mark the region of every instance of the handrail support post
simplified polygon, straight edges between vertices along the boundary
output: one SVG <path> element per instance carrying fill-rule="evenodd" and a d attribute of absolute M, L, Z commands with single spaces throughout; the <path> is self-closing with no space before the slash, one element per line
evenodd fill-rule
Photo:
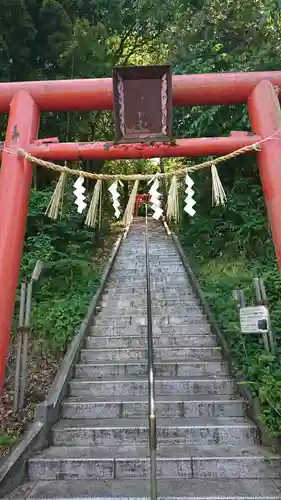
<path fill-rule="evenodd" d="M 153 340 L 152 315 L 151 298 L 150 273 L 149 260 L 148 235 L 147 212 L 147 204 L 146 206 L 145 229 L 145 250 L 146 272 L 147 302 L 147 332 L 148 354 L 148 387 L 149 409 L 148 421 L 149 425 L 149 439 L 150 461 L 150 471 L 151 493 L 151 500 L 157 500 L 157 447 L 156 420 L 155 397 L 155 372 L 154 363 Z"/>

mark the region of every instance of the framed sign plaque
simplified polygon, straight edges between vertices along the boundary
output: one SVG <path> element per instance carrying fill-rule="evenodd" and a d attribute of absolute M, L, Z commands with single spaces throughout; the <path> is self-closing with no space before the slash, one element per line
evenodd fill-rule
<path fill-rule="evenodd" d="M 113 87 L 115 122 L 115 141 L 118 143 L 129 143 L 157 141 L 170 141 L 172 134 L 172 74 L 170 65 L 161 65 L 157 66 L 145 66 L 117 67 L 113 69 Z"/>

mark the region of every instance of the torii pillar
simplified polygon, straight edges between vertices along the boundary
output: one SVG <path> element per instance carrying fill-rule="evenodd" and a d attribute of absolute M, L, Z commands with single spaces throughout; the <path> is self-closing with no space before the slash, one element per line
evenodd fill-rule
<path fill-rule="evenodd" d="M 14 304 L 18 282 L 22 250 L 24 238 L 32 180 L 32 167 L 29 161 L 9 152 L 21 148 L 26 149 L 32 141 L 37 138 L 40 114 L 38 106 L 28 92 L 22 90 L 15 94 L 11 102 L 6 138 L 2 158 L 2 164 L 0 172 L 0 215 L 1 227 L 0 250 L 0 281 L 1 285 L 0 292 L 0 393 L 4 383 L 6 361 L 8 353 L 12 323 Z"/>
<path fill-rule="evenodd" d="M 261 150 L 257 155 L 259 168 L 266 205 L 272 233 L 279 270 L 281 270 L 281 114 L 278 96 L 279 89 L 273 86 L 270 81 L 262 80 L 254 89 L 248 101 L 248 109 L 252 130 L 263 138 L 274 136 L 270 139 L 261 144 Z"/>

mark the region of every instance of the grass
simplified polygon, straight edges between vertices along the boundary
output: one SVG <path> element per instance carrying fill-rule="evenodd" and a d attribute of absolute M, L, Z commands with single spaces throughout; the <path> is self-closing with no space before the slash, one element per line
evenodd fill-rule
<path fill-rule="evenodd" d="M 11 431 L 8 433 L 0 435 L 0 461 L 2 456 L 3 457 L 7 456 L 12 448 L 17 444 L 19 440 L 19 434 L 15 432 Z"/>
<path fill-rule="evenodd" d="M 11 447 L 18 439 L 18 438 L 17 434 L 13 433 L 9 434 L 7 434 L 0 436 L 0 446 L 3 447 Z"/>
<path fill-rule="evenodd" d="M 203 259 L 201 254 L 200 264 L 197 268 L 197 275 L 205 296 L 215 315 L 219 325 L 225 336 L 234 361 L 237 373 L 245 382 L 259 399 L 261 404 L 261 421 L 265 426 L 271 436 L 281 437 L 281 363 L 280 333 L 281 328 L 280 315 L 281 308 L 280 299 L 280 279 L 275 262 L 264 264 L 257 261 L 254 265 L 241 256 L 237 260 L 219 257 L 210 259 Z M 255 304 L 254 293 L 252 283 L 253 278 L 264 276 L 270 307 L 271 318 L 277 341 L 277 349 L 275 357 L 267 353 L 264 348 L 261 335 L 243 335 L 240 330 L 237 305 L 231 293 L 235 289 L 240 288 L 244 289 L 247 305 Z"/>

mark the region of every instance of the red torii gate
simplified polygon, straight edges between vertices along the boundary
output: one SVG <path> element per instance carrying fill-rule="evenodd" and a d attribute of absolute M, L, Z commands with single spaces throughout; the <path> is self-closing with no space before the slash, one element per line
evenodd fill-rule
<path fill-rule="evenodd" d="M 23 244 L 32 178 L 32 167 L 29 161 L 16 154 L 17 149 L 21 148 L 40 158 L 55 160 L 81 158 L 95 159 L 134 158 L 147 158 L 163 156 L 196 156 L 224 154 L 276 134 L 274 140 L 265 141 L 257 154 L 262 183 L 278 264 L 281 270 L 281 132 L 281 117 L 278 93 L 281 82 L 281 72 L 258 72 L 254 73 L 232 73 L 174 76 L 172 81 L 173 85 L 173 106 L 248 104 L 249 115 L 254 135 L 232 133 L 231 137 L 198 139 L 180 139 L 173 145 L 159 143 L 152 146 L 147 144 L 131 145 L 128 149 L 123 145 L 114 146 L 102 143 L 84 144 L 75 143 L 65 144 L 57 143 L 45 144 L 36 142 L 41 111 L 63 111 L 112 109 L 113 103 L 112 78 L 100 79 L 26 82 L 18 83 L 0 83 L 0 113 L 9 113 L 8 127 L 2 155 L 2 167 L 0 173 L 0 393 L 4 382 L 6 356 L 7 356 Z"/>
<path fill-rule="evenodd" d="M 149 203 L 150 201 L 151 195 L 149 194 L 140 194 L 136 196 L 135 207 L 135 216 L 138 216 L 139 208 L 140 205 L 144 203 Z"/>

